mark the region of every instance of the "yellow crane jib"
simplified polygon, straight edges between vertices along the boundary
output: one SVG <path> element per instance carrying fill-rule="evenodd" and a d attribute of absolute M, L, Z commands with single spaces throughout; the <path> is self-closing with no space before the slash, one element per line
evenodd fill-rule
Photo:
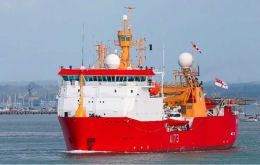
<path fill-rule="evenodd" d="M 84 77 L 81 73 L 80 78 L 80 92 L 79 90 L 80 94 L 79 101 L 79 105 L 76 111 L 75 116 L 76 117 L 88 117 L 88 116 L 85 110 L 84 105 L 84 100 L 83 89 L 83 85 Z"/>

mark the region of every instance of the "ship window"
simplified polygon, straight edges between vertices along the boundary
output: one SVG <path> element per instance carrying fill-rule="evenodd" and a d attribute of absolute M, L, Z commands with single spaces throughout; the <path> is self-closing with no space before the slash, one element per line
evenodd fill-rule
<path fill-rule="evenodd" d="M 74 80 L 77 81 L 79 81 L 79 76 L 74 76 Z"/>
<path fill-rule="evenodd" d="M 87 81 L 91 81 L 89 79 L 89 76 L 85 76 L 85 80 Z"/>
<path fill-rule="evenodd" d="M 79 76 L 71 75 L 73 76 L 69 76 L 69 80 L 75 81 L 79 81 Z"/>
<path fill-rule="evenodd" d="M 140 77 L 139 76 L 135 76 L 135 81 L 140 81 Z"/>
<path fill-rule="evenodd" d="M 107 76 L 103 76 L 103 81 L 107 81 Z"/>
<path fill-rule="evenodd" d="M 133 90 L 131 90 L 131 93 L 133 93 Z"/>
<path fill-rule="evenodd" d="M 93 81 L 97 81 L 97 76 L 93 76 Z"/>
<path fill-rule="evenodd" d="M 124 76 L 117 76 L 116 78 L 116 82 L 117 81 L 121 82 L 124 81 L 125 77 L 124 79 Z"/>
<path fill-rule="evenodd" d="M 126 39 L 126 41 L 130 41 L 130 37 L 125 37 Z"/>
<path fill-rule="evenodd" d="M 108 76 L 107 79 L 110 83 L 112 80 L 111 76 Z"/>
<path fill-rule="evenodd" d="M 62 76 L 62 77 L 64 81 L 68 81 L 68 76 Z"/>
<path fill-rule="evenodd" d="M 123 76 L 123 81 L 127 81 L 127 77 L 125 76 Z"/>
<path fill-rule="evenodd" d="M 128 81 L 134 81 L 134 77 L 132 76 L 128 76 Z"/>
<path fill-rule="evenodd" d="M 114 92 L 116 93 L 117 91 L 115 88 Z"/>
<path fill-rule="evenodd" d="M 112 82 L 116 81 L 115 80 L 115 76 L 111 76 Z"/>
<path fill-rule="evenodd" d="M 125 41 L 125 37 L 121 37 L 121 41 Z"/>
<path fill-rule="evenodd" d="M 67 76 L 62 76 L 65 81 L 79 81 L 79 76 L 71 75 Z"/>
<path fill-rule="evenodd" d="M 98 81 L 102 81 L 102 76 L 98 76 Z"/>
<path fill-rule="evenodd" d="M 141 81 L 146 81 L 146 76 L 141 76 Z"/>

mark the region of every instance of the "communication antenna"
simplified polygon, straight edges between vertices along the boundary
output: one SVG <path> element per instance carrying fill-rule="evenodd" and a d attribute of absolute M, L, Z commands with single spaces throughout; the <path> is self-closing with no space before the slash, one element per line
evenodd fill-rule
<path fill-rule="evenodd" d="M 135 7 L 129 6 L 128 7 L 124 7 L 128 10 L 128 15 L 127 13 L 128 17 L 129 22 L 130 22 L 132 17 L 131 16 L 131 10 L 135 9 Z"/>
<path fill-rule="evenodd" d="M 85 30 L 84 25 L 83 23 L 82 32 L 82 57 L 81 66 L 84 66 L 84 41 L 85 39 L 84 32 L 85 31 L 84 28 Z"/>
<path fill-rule="evenodd" d="M 165 67 L 165 45 L 163 42 L 163 46 L 162 55 L 163 56 L 162 63 L 163 67 L 162 65 L 162 86 L 161 84 L 162 88 L 161 89 L 162 93 L 162 97 L 164 97 L 164 81 Z"/>

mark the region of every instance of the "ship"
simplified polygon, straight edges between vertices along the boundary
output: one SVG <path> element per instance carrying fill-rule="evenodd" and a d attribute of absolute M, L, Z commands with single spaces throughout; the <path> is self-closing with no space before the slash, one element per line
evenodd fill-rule
<path fill-rule="evenodd" d="M 186 151 L 220 149 L 227 149 L 233 147 L 238 135 L 238 116 L 235 112 L 229 99 L 222 99 L 206 98 L 202 83 L 198 81 L 199 73 L 198 68 L 194 67 L 194 57 L 192 53 L 182 53 L 179 57 L 178 61 L 180 68 L 173 72 L 173 84 L 168 84 L 164 83 L 164 71 L 160 71 L 152 67 L 143 67 L 144 55 L 144 47 L 143 43 L 144 39 L 139 39 L 135 42 L 133 38 L 132 28 L 129 24 L 127 15 L 123 15 L 123 29 L 117 31 L 118 40 L 115 40 L 115 45 L 121 48 L 121 52 L 117 51 L 113 53 L 109 54 L 104 44 L 97 44 L 98 58 L 98 62 L 96 67 L 84 67 L 83 65 L 77 68 L 71 66 L 67 67 L 62 67 L 58 73 L 61 78 L 59 93 L 57 97 L 58 101 L 58 105 L 57 110 L 59 123 L 63 132 L 65 142 L 68 151 L 105 152 L 125 153 Z M 135 46 L 139 46 L 140 55 L 137 66 L 135 65 L 130 55 L 130 49 Z M 151 49 L 153 45 L 148 45 Z"/>

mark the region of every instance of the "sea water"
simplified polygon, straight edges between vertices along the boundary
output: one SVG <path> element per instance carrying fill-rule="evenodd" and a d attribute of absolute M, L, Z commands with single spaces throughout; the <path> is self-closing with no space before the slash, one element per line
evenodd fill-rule
<path fill-rule="evenodd" d="M 48 164 L 59 164 L 94 163 L 101 164 L 105 163 L 114 164 L 124 163 L 129 164 L 144 164 L 188 163 L 237 163 L 243 163 L 247 164 L 254 163 L 260 163 L 260 122 L 239 122 L 239 135 L 235 145 L 231 149 L 225 150 L 200 151 L 184 152 L 154 153 L 126 153 L 122 154 L 104 153 L 87 153 L 83 154 L 66 152 L 66 148 L 60 126 L 56 115 L 0 115 L 0 164 L 8 163 L 9 164 L 37 164 L 41 163 Z"/>

